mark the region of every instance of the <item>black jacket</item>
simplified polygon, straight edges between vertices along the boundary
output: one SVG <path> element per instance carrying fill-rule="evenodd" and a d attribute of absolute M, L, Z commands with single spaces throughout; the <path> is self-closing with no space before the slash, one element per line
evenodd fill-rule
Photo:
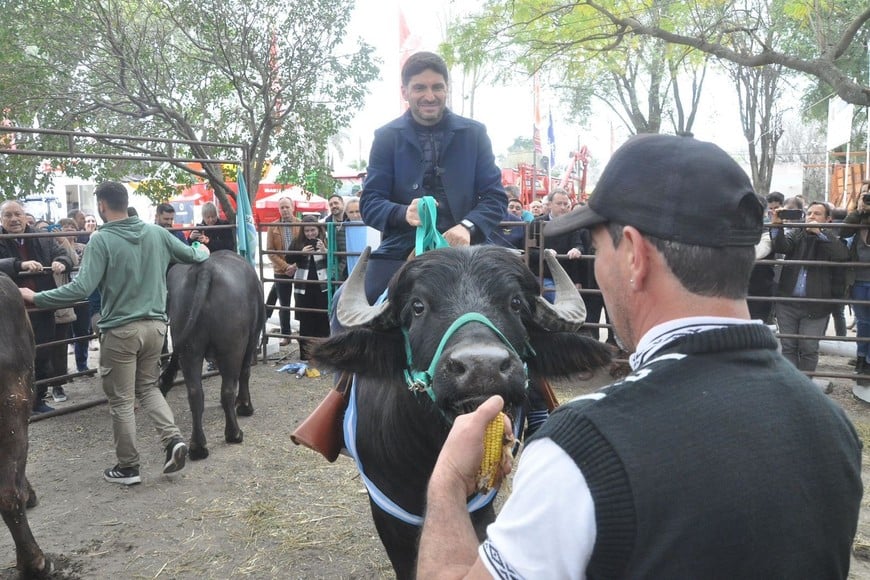
<path fill-rule="evenodd" d="M 38 261 L 44 266 L 49 268 L 54 261 L 63 263 L 69 273 L 73 267 L 72 262 L 66 252 L 53 237 L 44 238 L 23 238 L 29 255 L 29 259 Z M 23 286 L 25 277 L 20 275 L 21 271 L 22 256 L 17 240 L 13 238 L 0 239 L 0 270 L 12 278 L 19 287 Z M 36 291 L 50 290 L 56 287 L 52 273 L 48 272 L 41 275 L 34 276 Z M 28 225 L 24 233 L 36 233 Z M 9 234 L 4 228 L 0 228 L 0 234 Z"/>
<path fill-rule="evenodd" d="M 542 216 L 534 220 L 530 225 L 531 230 L 530 235 L 535 246 L 540 247 L 541 233 L 542 227 L 544 231 L 544 248 L 553 250 L 559 255 L 563 255 L 573 248 L 577 249 L 584 255 L 590 254 L 584 243 L 582 231 L 576 230 L 560 235 L 546 235 L 545 224 L 550 220 L 549 216 Z M 559 262 L 574 283 L 584 283 L 585 267 L 587 263 L 582 260 L 569 260 L 565 258 L 559 258 Z M 540 251 L 533 246 L 529 251 L 529 267 L 536 275 L 540 275 L 540 268 L 541 258 Z M 543 276 L 547 278 L 553 278 L 545 262 Z"/>
<path fill-rule="evenodd" d="M 824 238 L 808 233 L 802 228 L 783 231 L 783 228 L 770 228 L 774 252 L 786 255 L 779 283 L 779 296 L 792 296 L 802 268 L 806 268 L 807 274 L 805 297 L 809 298 L 828 299 L 841 299 L 845 297 L 847 288 L 847 273 L 845 267 L 788 265 L 790 260 L 845 262 L 848 258 L 848 251 L 835 232 L 823 230 Z M 836 305 L 807 302 L 802 307 L 811 315 L 817 317 L 829 314 Z"/>
<path fill-rule="evenodd" d="M 210 239 L 206 245 L 211 253 L 220 250 L 225 250 L 236 251 L 236 237 L 235 230 L 231 228 L 216 230 L 203 230 L 203 233 Z M 228 221 L 219 219 L 214 226 L 222 225 L 223 226 L 230 225 Z M 200 227 L 207 227 L 207 223 L 196 224 Z M 188 243 L 193 243 L 189 239 Z"/>

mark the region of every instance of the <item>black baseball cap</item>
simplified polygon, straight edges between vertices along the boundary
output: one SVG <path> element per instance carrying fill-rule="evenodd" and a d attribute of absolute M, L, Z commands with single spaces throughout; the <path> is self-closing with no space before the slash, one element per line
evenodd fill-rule
<path fill-rule="evenodd" d="M 610 221 L 633 226 L 642 232 L 661 239 L 708 247 L 753 246 L 759 242 L 763 227 L 763 216 L 766 205 L 755 192 L 745 171 L 726 153 L 716 145 L 689 137 L 657 134 L 645 134 L 632 137 L 614 153 L 599 179 L 589 203 L 551 221 L 545 227 L 545 235 L 556 235 Z"/>

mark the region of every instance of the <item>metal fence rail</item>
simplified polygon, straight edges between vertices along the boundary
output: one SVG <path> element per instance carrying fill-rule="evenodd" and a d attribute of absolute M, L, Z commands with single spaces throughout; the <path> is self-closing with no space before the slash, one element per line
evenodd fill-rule
<path fill-rule="evenodd" d="M 336 290 L 345 282 L 337 274 L 339 261 L 358 257 L 361 252 L 339 251 L 331 243 L 326 251 L 317 254 L 327 256 L 327 279 L 323 281 L 286 279 L 268 275 L 270 270 L 269 255 L 275 254 L 293 256 L 303 255 L 301 251 L 269 250 L 266 246 L 266 228 L 287 226 L 294 229 L 304 227 L 304 222 L 274 222 L 259 225 L 258 230 L 260 252 L 258 262 L 259 277 L 265 293 L 267 285 L 294 284 L 326 284 L 328 291 L 328 306 L 326 310 L 297 307 L 294 299 L 291 305 L 274 304 L 265 306 L 276 311 L 299 312 L 323 312 L 328 315 Z M 545 234 L 535 236 L 530 222 L 502 222 L 499 227 L 523 227 L 526 231 L 524 248 L 520 252 L 528 265 L 531 254 L 539 256 L 538 272 L 543 272 L 543 254 L 540 250 L 546 243 Z M 820 299 L 778 296 L 749 295 L 748 299 L 760 302 L 783 303 L 825 303 L 833 306 L 870 305 L 870 301 L 857 301 L 846 297 L 835 299 Z M 870 264 L 859 262 L 840 262 L 787 260 L 788 265 L 830 268 L 836 267 L 847 268 L 870 267 Z M 848 343 L 870 342 L 870 337 L 824 335 L 820 336 L 785 334 L 776 333 L 778 338 L 805 338 Z M 262 358 L 267 359 L 266 342 L 272 338 L 298 340 L 312 338 L 295 332 L 286 334 L 264 327 Z M 85 343 L 99 336 L 95 332 L 88 335 L 44 342 L 37 345 L 38 350 L 80 342 Z M 0 239 L 21 238 L 68 237 L 71 232 L 39 232 L 18 235 L 0 234 Z M 78 377 L 96 375 L 96 368 L 80 372 L 72 372 L 41 380 L 37 384 L 51 383 Z M 231 229 L 235 232 L 236 224 L 211 226 L 191 226 L 174 228 L 181 231 L 199 230 L 203 231 Z M 807 375 L 832 378 L 856 378 L 857 375 L 823 371 L 816 371 Z M 870 225 L 832 224 L 824 226 L 831 229 L 847 227 L 854 230 L 869 229 Z M 612 325 L 598 321 L 587 321 L 586 327 L 611 330 Z M 781 267 L 786 261 L 778 260 L 759 260 L 757 264 Z M 580 295 L 601 295 L 600 290 L 593 288 L 583 288 Z M 342 224 L 343 229 L 367 227 L 360 222 Z M 325 227 L 333 234 L 329 239 L 335 239 L 335 226 L 318 222 L 319 226 Z M 590 262 L 589 266 L 594 268 L 594 255 L 584 255 L 579 259 Z M 812 227 L 812 224 L 788 224 L 788 227 Z M 52 274 L 48 268 L 43 272 L 32 275 L 41 276 Z M 869 374 L 860 377 L 870 379 Z"/>

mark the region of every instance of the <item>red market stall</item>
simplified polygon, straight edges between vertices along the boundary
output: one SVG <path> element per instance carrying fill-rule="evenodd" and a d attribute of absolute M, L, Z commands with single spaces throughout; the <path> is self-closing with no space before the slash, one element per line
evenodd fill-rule
<path fill-rule="evenodd" d="M 288 197 L 292 199 L 297 213 L 322 213 L 328 210 L 328 203 L 326 199 L 316 194 L 308 194 L 299 186 L 290 186 L 262 197 L 259 192 L 257 198 L 254 202 L 254 218 L 257 223 L 270 223 L 278 221 L 280 217 L 278 205 L 281 198 Z M 262 191 L 263 185 L 259 187 Z"/>

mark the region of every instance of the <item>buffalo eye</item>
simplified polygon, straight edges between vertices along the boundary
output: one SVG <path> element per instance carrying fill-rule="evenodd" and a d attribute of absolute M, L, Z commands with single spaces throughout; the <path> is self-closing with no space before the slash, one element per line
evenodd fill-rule
<path fill-rule="evenodd" d="M 523 302 L 519 296 L 515 296 L 511 298 L 510 307 L 513 312 L 518 313 L 521 311 Z"/>
<path fill-rule="evenodd" d="M 418 299 L 414 299 L 411 304 L 412 309 L 415 316 L 419 316 L 423 314 L 425 310 L 424 303 Z"/>

